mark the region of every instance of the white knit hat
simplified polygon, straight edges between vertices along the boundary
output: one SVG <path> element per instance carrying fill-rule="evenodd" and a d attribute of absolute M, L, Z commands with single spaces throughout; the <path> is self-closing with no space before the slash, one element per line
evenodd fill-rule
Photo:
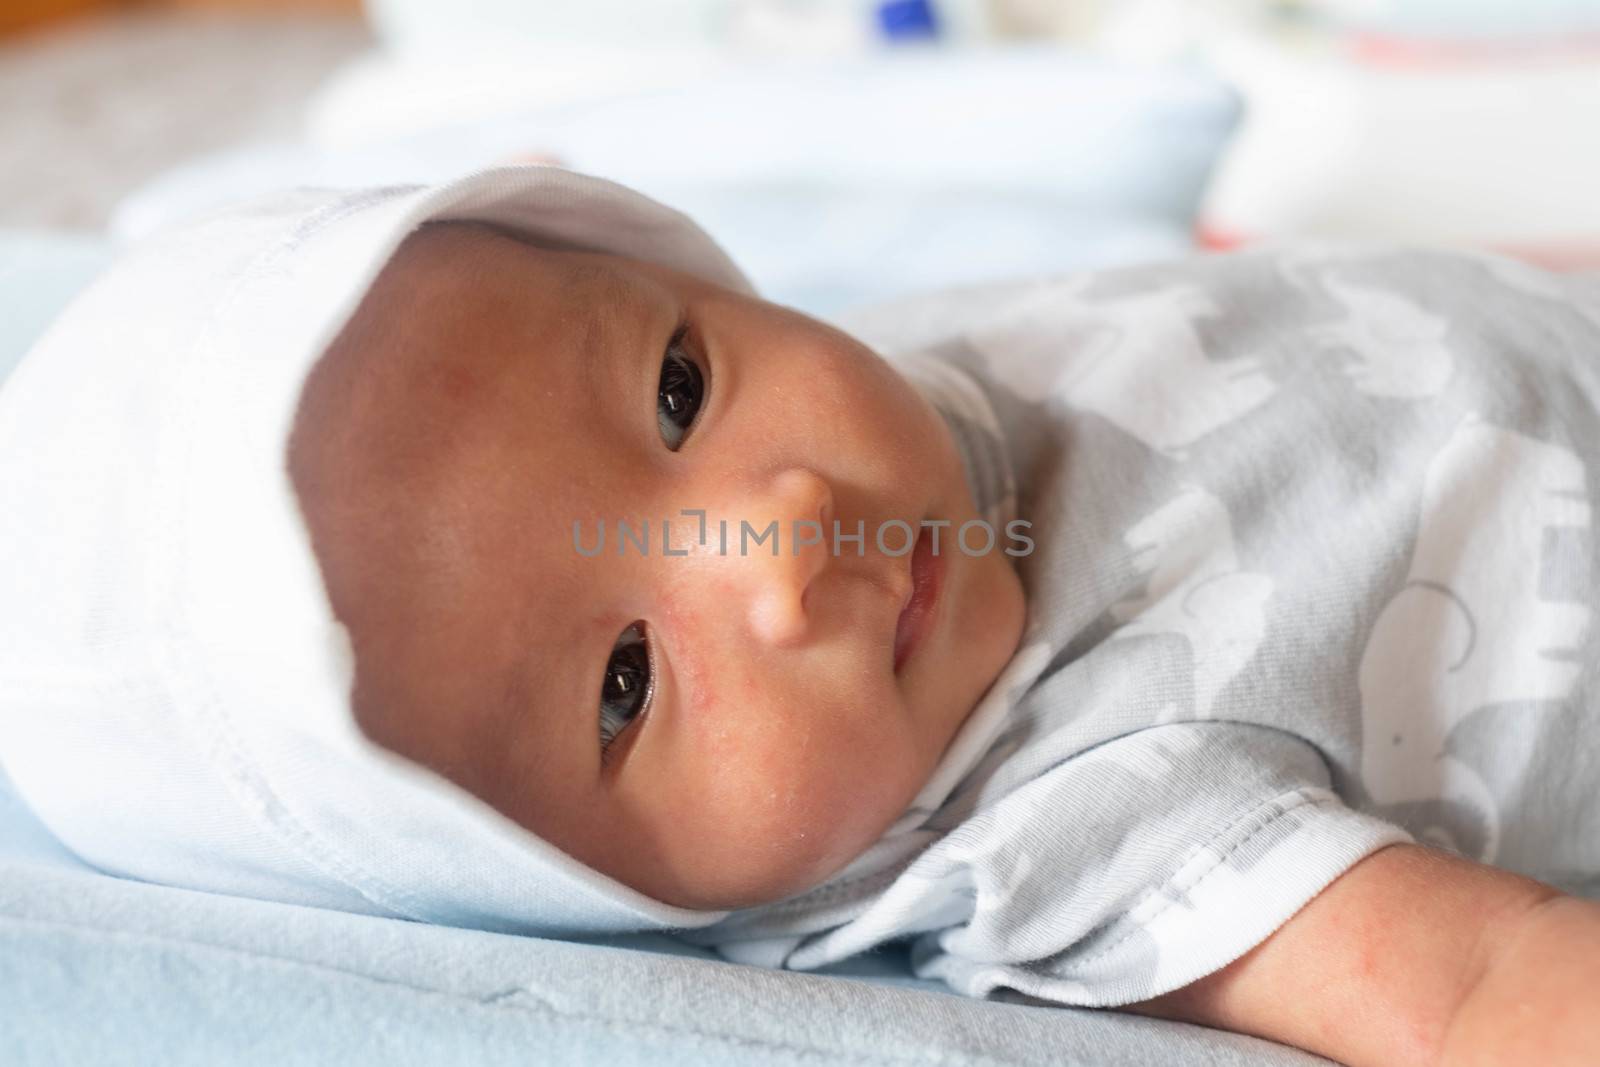
<path fill-rule="evenodd" d="M 715 243 L 686 217 L 616 184 L 549 166 L 488 169 L 442 185 L 346 190 L 301 189 L 253 202 L 166 233 L 133 250 L 72 305 L 0 390 L 0 759 L 20 795 L 71 849 L 104 871 L 167 884 L 433 922 L 546 935 L 708 925 L 727 914 L 667 907 L 581 865 L 448 781 L 370 743 L 356 728 L 348 703 L 353 671 L 346 633 L 333 616 L 286 469 L 286 444 L 303 381 L 404 237 L 427 220 L 478 220 L 542 244 L 620 254 L 690 272 L 744 293 L 751 285 Z"/>

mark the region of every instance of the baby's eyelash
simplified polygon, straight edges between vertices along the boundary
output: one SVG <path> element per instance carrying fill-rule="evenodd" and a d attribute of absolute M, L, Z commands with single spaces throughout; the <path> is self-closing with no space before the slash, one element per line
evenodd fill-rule
<path fill-rule="evenodd" d="M 600 750 L 602 767 L 609 762 L 612 746 L 619 736 L 647 714 L 653 701 L 656 688 L 656 675 L 653 651 L 644 624 L 636 622 L 623 631 L 614 645 L 603 677 L 599 713 Z"/>
<path fill-rule="evenodd" d="M 689 353 L 685 344 L 689 327 L 686 319 L 681 321 L 669 340 L 663 353 L 657 395 L 657 419 L 660 436 L 669 450 L 677 451 L 695 427 L 705 404 L 708 388 L 706 370 Z"/>

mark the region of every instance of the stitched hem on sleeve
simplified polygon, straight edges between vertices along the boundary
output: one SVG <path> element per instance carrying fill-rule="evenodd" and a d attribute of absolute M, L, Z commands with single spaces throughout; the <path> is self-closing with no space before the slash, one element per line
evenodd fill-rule
<path fill-rule="evenodd" d="M 971 996 L 985 996 L 995 988 L 1008 987 L 1033 997 L 1077 1006 L 1112 1007 L 1140 1001 L 1182 987 L 1229 964 L 1264 940 L 1332 881 L 1364 857 L 1388 845 L 1415 841 L 1403 828 L 1346 807 L 1335 793 L 1322 788 L 1304 787 L 1277 796 L 1255 808 L 1190 856 L 1163 885 L 1151 891 L 1130 911 L 1045 966 L 970 965 L 946 956 L 926 968 Z M 1258 851 L 1247 847 L 1269 841 Z"/>

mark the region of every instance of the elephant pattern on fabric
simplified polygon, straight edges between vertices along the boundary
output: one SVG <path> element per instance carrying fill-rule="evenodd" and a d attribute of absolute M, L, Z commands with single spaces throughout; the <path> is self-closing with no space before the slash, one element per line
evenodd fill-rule
<path fill-rule="evenodd" d="M 1033 361 L 1037 373 L 1030 385 L 1035 395 L 1057 396 L 1074 408 L 1095 413 L 1152 448 L 1179 456 L 1196 440 L 1265 402 L 1276 387 L 1250 355 L 1223 361 L 1208 358 L 1198 332 L 1200 322 L 1219 313 L 1215 302 L 1200 287 L 1180 285 L 1094 302 L 1081 298 L 1081 282 L 1037 291 L 1030 300 L 1036 316 L 1052 320 L 1051 332 L 1070 331 L 1076 343 L 1065 349 L 1057 343 L 1043 358 Z M 1011 364 L 1040 338 L 1026 311 L 1004 327 L 972 337 L 979 350 L 1002 352 Z"/>
<path fill-rule="evenodd" d="M 1192 485 L 1129 530 L 1125 538 L 1150 577 L 1146 594 L 1114 605 L 1111 613 L 1124 624 L 1114 635 L 1120 639 L 1155 633 L 1178 633 L 1188 640 L 1196 669 L 1193 717 L 1208 718 L 1218 692 L 1252 657 L 1265 633 L 1264 605 L 1274 586 L 1270 576 L 1240 569 L 1228 513 L 1216 498 Z M 1177 705 L 1168 705 L 1154 721 L 1167 723 L 1177 716 Z"/>
<path fill-rule="evenodd" d="M 1349 352 L 1352 360 L 1343 367 L 1356 390 L 1376 396 L 1419 398 L 1437 395 L 1445 386 L 1454 372 L 1454 358 L 1444 340 L 1448 327 L 1446 320 L 1395 294 L 1330 277 L 1326 291 L 1337 297 L 1349 313 L 1345 320 L 1313 328 L 1311 338 L 1327 350 Z"/>
<path fill-rule="evenodd" d="M 1474 769 L 1452 756 L 1447 745 L 1453 728 L 1478 706 L 1516 701 L 1561 701 L 1577 680 L 1592 609 L 1579 601 L 1543 599 L 1540 589 L 1541 560 L 1547 530 L 1587 530 L 1591 517 L 1583 463 L 1570 451 L 1467 416 L 1427 469 L 1420 527 L 1405 584 L 1383 608 L 1361 658 L 1362 730 L 1361 778 L 1370 797 L 1380 806 L 1412 804 L 1409 821 L 1422 822 L 1421 802 L 1433 804 L 1418 837 L 1490 863 L 1497 857 L 1499 832 L 1498 803 Z M 1464 831 L 1451 828 L 1463 813 L 1479 824 Z"/>

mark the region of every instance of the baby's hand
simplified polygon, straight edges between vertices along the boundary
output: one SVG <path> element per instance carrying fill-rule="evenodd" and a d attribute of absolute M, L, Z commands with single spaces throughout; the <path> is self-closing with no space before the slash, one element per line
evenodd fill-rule
<path fill-rule="evenodd" d="M 1335 881 L 1263 943 L 1227 967 L 1172 993 L 1130 1006 L 1127 1010 L 1234 1030 L 1294 1045 L 1351 1065 L 1469 1065 L 1486 1064 L 1595 1065 L 1600 1057 L 1600 904 L 1571 897 L 1536 881 L 1423 846 L 1395 845 L 1368 856 Z"/>

